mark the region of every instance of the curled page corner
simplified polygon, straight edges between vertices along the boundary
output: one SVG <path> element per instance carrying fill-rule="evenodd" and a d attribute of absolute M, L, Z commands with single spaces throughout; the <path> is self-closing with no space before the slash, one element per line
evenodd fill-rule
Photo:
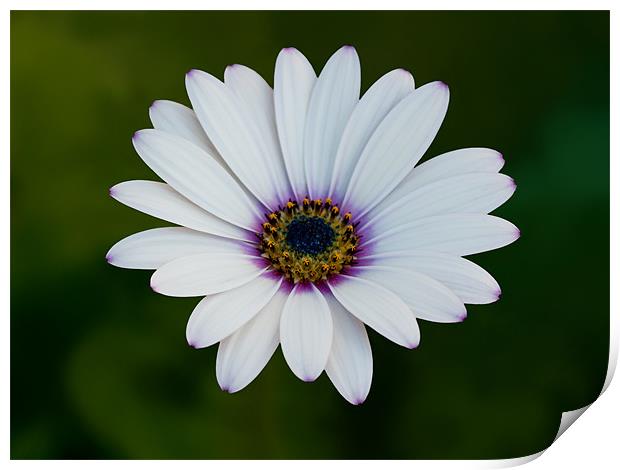
<path fill-rule="evenodd" d="M 596 402 L 601 395 L 606 391 L 614 375 L 617 363 L 618 351 L 617 336 L 615 333 L 617 329 L 612 315 L 610 325 L 610 345 L 607 371 L 605 381 L 601 390 L 597 398 L 591 403 L 581 408 L 569 411 L 566 411 L 562 413 L 557 433 L 550 445 L 541 451 L 526 456 L 508 459 L 501 459 L 488 461 L 486 468 L 506 468 L 519 466 L 535 460 L 539 457 L 557 441 L 560 437 L 592 404 Z"/>

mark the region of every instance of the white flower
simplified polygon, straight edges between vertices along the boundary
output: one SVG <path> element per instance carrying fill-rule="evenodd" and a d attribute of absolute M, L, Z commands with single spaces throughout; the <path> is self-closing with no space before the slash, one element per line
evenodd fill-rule
<path fill-rule="evenodd" d="M 391 71 L 375 82 L 360 100 L 360 63 L 354 47 L 344 46 L 329 59 L 318 78 L 308 60 L 295 48 L 282 49 L 275 64 L 274 90 L 254 71 L 240 64 L 227 67 L 223 83 L 208 73 L 192 69 L 185 78 L 192 109 L 170 101 L 155 101 L 149 111 L 154 128 L 137 132 L 132 140 L 139 156 L 166 183 L 128 180 L 111 188 L 111 196 L 126 205 L 179 226 L 142 231 L 120 241 L 108 252 L 107 261 L 118 267 L 156 270 L 150 281 L 155 292 L 171 296 L 204 296 L 189 318 L 186 334 L 189 345 L 199 349 L 219 343 L 216 372 L 221 389 L 232 393 L 245 387 L 261 372 L 279 344 L 294 375 L 305 381 L 313 381 L 325 370 L 338 391 L 352 404 L 364 402 L 372 379 L 372 355 L 365 324 L 390 340 L 408 348 L 418 347 L 420 336 L 417 319 L 439 322 L 460 322 L 466 317 L 465 303 L 482 304 L 497 301 L 501 290 L 490 273 L 462 257 L 498 248 L 517 240 L 520 232 L 512 223 L 488 214 L 514 194 L 514 180 L 499 173 L 504 161 L 499 152 L 478 147 L 447 152 L 415 167 L 439 130 L 448 106 L 449 90 L 443 82 L 432 82 L 414 90 L 413 76 L 403 69 Z"/>

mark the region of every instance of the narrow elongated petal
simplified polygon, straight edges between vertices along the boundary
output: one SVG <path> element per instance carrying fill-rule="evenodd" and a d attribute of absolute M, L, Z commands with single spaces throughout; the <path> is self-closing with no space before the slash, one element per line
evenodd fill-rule
<path fill-rule="evenodd" d="M 266 81 L 255 71 L 243 65 L 235 64 L 227 67 L 225 71 L 225 84 L 237 95 L 242 116 L 246 119 L 248 125 L 254 133 L 255 139 L 261 150 L 264 164 L 268 167 L 273 185 L 271 189 L 278 197 L 280 203 L 290 196 L 291 190 L 285 168 L 276 127 L 274 104 L 274 95 L 273 91 Z"/>
<path fill-rule="evenodd" d="M 259 276 L 266 268 L 260 266 L 261 259 L 255 256 L 239 253 L 203 253 L 176 259 L 160 267 L 153 275 L 151 279 L 151 287 L 157 292 L 165 295 L 179 297 L 187 297 L 209 295 L 229 290 L 244 284 Z"/>
<path fill-rule="evenodd" d="M 293 48 L 285 48 L 279 54 L 276 61 L 274 79 L 274 91 L 275 113 L 279 138 L 286 168 L 293 191 L 298 201 L 307 194 L 303 156 L 303 142 L 307 111 L 311 93 L 316 81 L 316 75 L 312 66 L 306 58 L 297 50 Z"/>
<path fill-rule="evenodd" d="M 326 296 L 332 316 L 334 328 L 333 342 L 325 370 L 328 376 L 341 395 L 349 402 L 356 405 L 363 403 L 368 395 L 372 381 L 373 363 L 370 343 L 363 323 L 344 309 L 340 303 L 334 297 Z"/>
<path fill-rule="evenodd" d="M 241 240 L 254 241 L 256 236 L 252 233 L 211 214 L 181 195 L 167 184 L 159 182 L 134 180 L 120 183 L 110 188 L 110 195 L 119 202 L 139 211 L 166 221 L 196 230 L 220 236 Z"/>
<path fill-rule="evenodd" d="M 519 238 L 520 232 L 513 224 L 503 219 L 491 215 L 471 214 L 450 214 L 423 218 L 416 221 L 395 227 L 379 234 L 367 241 L 365 245 L 372 248 L 373 252 L 379 254 L 386 251 L 415 250 L 424 249 L 462 256 L 493 250 L 509 244 Z"/>
<path fill-rule="evenodd" d="M 221 157 L 207 136 L 200 124 L 193 110 L 177 102 L 166 100 L 158 100 L 153 102 L 149 110 L 149 115 L 152 123 L 155 129 L 167 132 L 185 138 L 200 147 L 210 155 L 222 162 Z"/>
<path fill-rule="evenodd" d="M 179 193 L 207 211 L 229 222 L 249 230 L 254 230 L 256 222 L 263 217 L 256 202 L 251 200 L 228 173 L 224 169 L 199 147 L 184 139 L 161 131 L 147 129 L 137 132 L 132 140 L 139 155 L 150 168 Z"/>
<path fill-rule="evenodd" d="M 461 300 L 450 290 L 444 285 L 428 276 L 408 269 L 378 265 L 356 269 L 356 273 L 361 277 L 375 282 L 389 289 L 399 296 L 411 309 L 417 318 L 435 322 L 451 322 L 462 321 L 466 316 L 466 309 Z"/>
<path fill-rule="evenodd" d="M 324 297 L 314 284 L 310 283 L 306 286 L 297 284 L 292 290 L 284 306 L 280 324 L 280 338 L 282 349 L 286 362 L 297 377 L 307 382 L 315 380 L 325 368 L 332 343 L 333 331 L 333 325 L 329 307 Z"/>
<path fill-rule="evenodd" d="M 220 341 L 232 334 L 248 322 L 269 303 L 281 285 L 281 278 L 275 279 L 270 276 L 260 276 L 255 279 L 236 288 L 204 298 L 196 306 L 189 319 L 186 330 L 186 337 L 189 344 L 195 348 L 202 348 L 207 347 Z"/>
<path fill-rule="evenodd" d="M 268 155 L 263 141 L 258 135 L 258 128 L 251 120 L 246 107 L 232 89 L 208 73 L 192 69 L 186 76 L 186 88 L 196 114 L 203 128 L 228 165 L 239 179 L 266 207 L 271 208 L 281 202 L 274 188 L 280 188 L 280 182 L 272 164 L 274 160 Z"/>
<path fill-rule="evenodd" d="M 378 229 L 408 223 L 421 218 L 437 215 L 456 213 L 472 213 L 487 214 L 506 202 L 514 193 L 516 186 L 513 179 L 503 174 L 491 173 L 470 173 L 444 179 L 422 186 L 400 199 L 390 204 L 385 204 L 385 200 L 373 209 L 368 216 L 368 225 L 376 225 Z"/>
<path fill-rule="evenodd" d="M 134 234 L 119 241 L 110 249 L 106 256 L 109 263 L 119 267 L 135 269 L 157 269 L 175 259 L 202 253 L 224 253 L 237 254 L 243 250 L 242 242 L 203 233 L 181 227 L 166 227 L 147 230 Z"/>
<path fill-rule="evenodd" d="M 347 310 L 368 326 L 395 343 L 410 348 L 414 348 L 418 346 L 420 338 L 419 329 L 414 315 L 405 302 L 395 293 L 376 283 L 368 280 L 341 274 L 336 281 L 327 282 L 334 296 L 343 306 Z"/>
<path fill-rule="evenodd" d="M 504 160 L 501 154 L 497 151 L 485 148 L 467 148 L 448 152 L 432 158 L 415 167 L 392 192 L 384 200 L 381 204 L 388 205 L 423 186 L 446 178 L 471 173 L 498 173 L 504 165 Z"/>
<path fill-rule="evenodd" d="M 254 380 L 267 364 L 279 344 L 279 331 L 280 319 L 284 304 L 287 298 L 287 293 L 280 288 L 263 309 L 244 325 L 232 334 L 221 341 L 218 350 L 216 364 L 216 374 L 218 382 L 222 390 L 233 393 L 242 389 Z"/>
<path fill-rule="evenodd" d="M 350 116 L 359 99 L 361 75 L 359 59 L 354 48 L 350 46 L 344 46 L 331 56 L 319 76 L 313 90 L 308 107 L 304 138 L 304 162 L 309 193 L 312 198 L 325 198 L 329 189 L 334 162 L 343 132 Z"/>
<path fill-rule="evenodd" d="M 355 211 L 361 216 L 371 209 L 390 193 L 417 163 L 431 144 L 441 125 L 448 107 L 449 95 L 448 88 L 443 82 L 432 82 L 417 89 L 393 108 L 381 123 L 365 147 L 352 175 L 343 203 L 344 207 L 354 206 Z"/>
<path fill-rule="evenodd" d="M 357 104 L 344 131 L 337 153 L 331 180 L 331 185 L 328 193 L 335 201 L 341 201 L 356 164 L 371 136 L 379 124 L 392 108 L 406 96 L 414 90 L 414 81 L 412 76 L 407 70 L 397 69 L 385 74 L 370 87 Z"/>
<path fill-rule="evenodd" d="M 485 304 L 495 302 L 501 293 L 500 287 L 496 280 L 485 270 L 473 262 L 463 258 L 438 252 L 419 250 L 409 250 L 384 253 L 379 255 L 371 255 L 364 260 L 369 263 L 385 266 L 407 268 L 425 274 L 442 283 L 456 294 L 464 303 L 473 304 Z"/>

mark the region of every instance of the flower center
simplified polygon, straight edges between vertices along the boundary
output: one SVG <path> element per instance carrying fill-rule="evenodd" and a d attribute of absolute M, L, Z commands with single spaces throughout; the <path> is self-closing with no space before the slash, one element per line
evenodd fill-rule
<path fill-rule="evenodd" d="M 294 219 L 290 222 L 287 228 L 285 238 L 287 245 L 294 251 L 303 255 L 305 254 L 315 256 L 323 252 L 331 246 L 335 237 L 335 230 L 325 219 L 318 216 L 308 217 L 304 215 Z"/>
<path fill-rule="evenodd" d="M 272 268 L 294 283 L 323 281 L 341 272 L 355 261 L 359 238 L 356 234 L 351 213 L 340 214 L 339 207 L 328 198 L 324 202 L 320 199 L 312 200 L 305 198 L 300 205 L 292 199 L 277 211 L 267 215 L 267 220 L 262 224 L 263 232 L 259 234 L 260 241 L 259 248 L 261 255 L 269 261 Z"/>

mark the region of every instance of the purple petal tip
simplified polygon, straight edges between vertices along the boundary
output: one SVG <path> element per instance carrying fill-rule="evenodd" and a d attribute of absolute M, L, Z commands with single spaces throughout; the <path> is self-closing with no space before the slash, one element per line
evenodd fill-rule
<path fill-rule="evenodd" d="M 521 237 L 521 233 L 520 229 L 516 228 L 515 235 L 517 239 Z"/>
<path fill-rule="evenodd" d="M 439 81 L 438 84 L 440 86 L 443 88 L 447 89 L 449 88 L 447 84 L 448 83 L 442 82 L 444 81 Z"/>
<path fill-rule="evenodd" d="M 406 347 L 409 349 L 414 349 L 418 348 L 419 344 L 419 342 L 417 343 L 410 344 Z"/>
<path fill-rule="evenodd" d="M 357 398 L 359 399 L 355 399 L 353 403 L 352 403 L 353 405 L 358 406 L 364 403 L 365 402 L 365 398 Z"/>
<path fill-rule="evenodd" d="M 111 263 L 113 260 L 113 258 L 109 252 L 105 257 L 106 261 L 107 262 L 111 264 Z"/>
<path fill-rule="evenodd" d="M 109 196 L 114 197 L 114 187 L 110 187 L 108 191 L 109 192 Z"/>

